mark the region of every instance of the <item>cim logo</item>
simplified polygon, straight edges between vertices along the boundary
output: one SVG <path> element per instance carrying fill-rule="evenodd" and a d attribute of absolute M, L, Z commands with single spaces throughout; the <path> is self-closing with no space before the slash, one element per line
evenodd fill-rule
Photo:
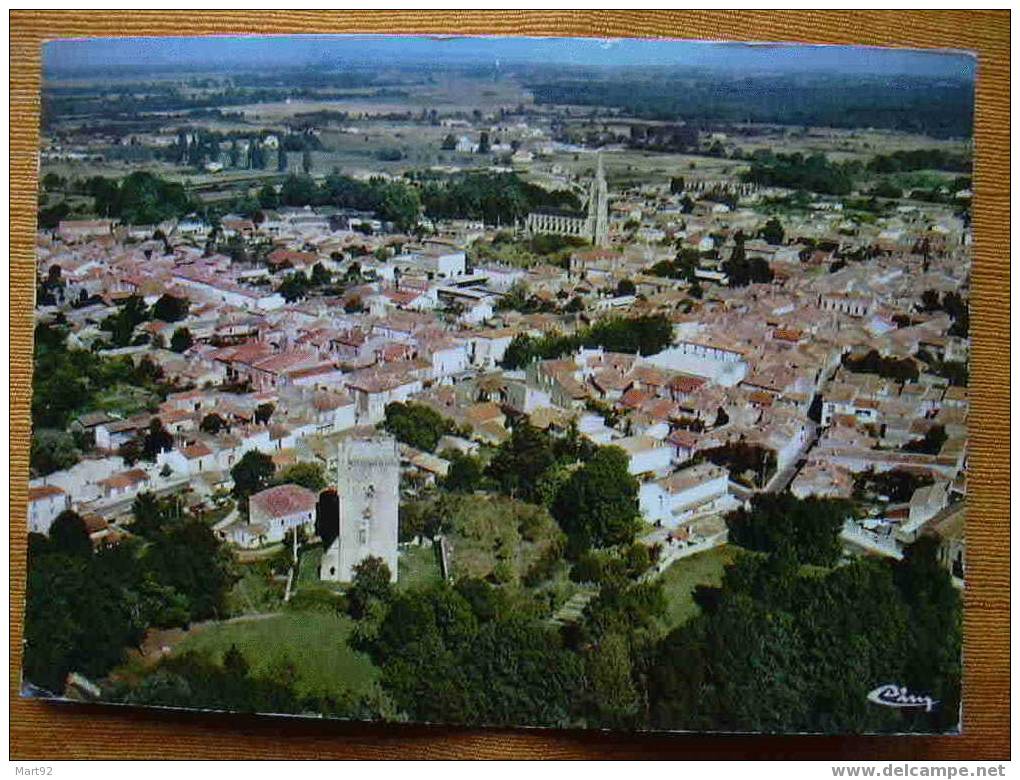
<path fill-rule="evenodd" d="M 873 703 L 883 706 L 899 708 L 924 708 L 926 712 L 930 712 L 939 702 L 929 696 L 921 696 L 910 693 L 906 687 L 893 684 L 884 684 L 869 692 L 866 698 Z"/>

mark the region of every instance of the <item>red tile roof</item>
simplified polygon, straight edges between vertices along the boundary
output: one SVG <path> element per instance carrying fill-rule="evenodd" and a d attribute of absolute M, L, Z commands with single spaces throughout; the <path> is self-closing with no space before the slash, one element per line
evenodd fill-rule
<path fill-rule="evenodd" d="M 275 518 L 284 517 L 302 512 L 314 511 L 317 499 L 313 492 L 297 485 L 291 484 L 285 484 L 264 490 L 250 497 L 250 503 L 252 511 L 262 517 Z"/>

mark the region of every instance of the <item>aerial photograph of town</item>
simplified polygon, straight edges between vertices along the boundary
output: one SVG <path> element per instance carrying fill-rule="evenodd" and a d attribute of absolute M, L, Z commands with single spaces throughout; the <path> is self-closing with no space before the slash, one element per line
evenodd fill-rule
<path fill-rule="evenodd" d="M 43 47 L 25 622 L 21 695 L 31 698 L 387 722 L 665 731 L 803 733 L 954 733 L 960 729 L 967 461 L 972 139 L 975 59 L 963 52 L 627 39 L 298 35 L 60 40 Z"/>

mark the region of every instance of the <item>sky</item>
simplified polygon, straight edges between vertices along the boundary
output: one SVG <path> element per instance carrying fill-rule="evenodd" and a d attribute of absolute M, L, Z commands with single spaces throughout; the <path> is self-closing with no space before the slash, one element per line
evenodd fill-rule
<path fill-rule="evenodd" d="M 619 66 L 686 66 L 754 73 L 759 72 L 872 74 L 881 76 L 906 75 L 974 79 L 976 59 L 968 53 L 865 47 L 729 43 L 635 39 L 384 36 L 297 35 L 291 36 L 239 36 L 54 40 L 43 47 L 43 64 L 47 73 L 128 65 L 165 66 L 284 66 L 376 63 L 411 64 L 427 62 L 456 65 L 475 63 L 520 63 Z"/>

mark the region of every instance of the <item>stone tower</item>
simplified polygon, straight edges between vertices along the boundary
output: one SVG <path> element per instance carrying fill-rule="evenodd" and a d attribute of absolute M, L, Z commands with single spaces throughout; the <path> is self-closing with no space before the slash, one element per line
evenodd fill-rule
<path fill-rule="evenodd" d="M 588 221 L 590 234 L 593 245 L 599 247 L 604 247 L 608 245 L 608 189 L 605 179 L 601 151 L 597 155 L 597 166 L 595 178 L 592 182 L 590 195 L 588 201 Z"/>
<path fill-rule="evenodd" d="M 324 553 L 320 567 L 320 579 L 341 582 L 351 582 L 354 568 L 363 560 L 372 556 L 382 558 L 389 567 L 392 581 L 396 582 L 398 571 L 398 515 L 400 464 L 397 443 L 392 437 L 380 436 L 369 439 L 347 439 L 340 444 L 338 455 L 339 535 Z"/>

